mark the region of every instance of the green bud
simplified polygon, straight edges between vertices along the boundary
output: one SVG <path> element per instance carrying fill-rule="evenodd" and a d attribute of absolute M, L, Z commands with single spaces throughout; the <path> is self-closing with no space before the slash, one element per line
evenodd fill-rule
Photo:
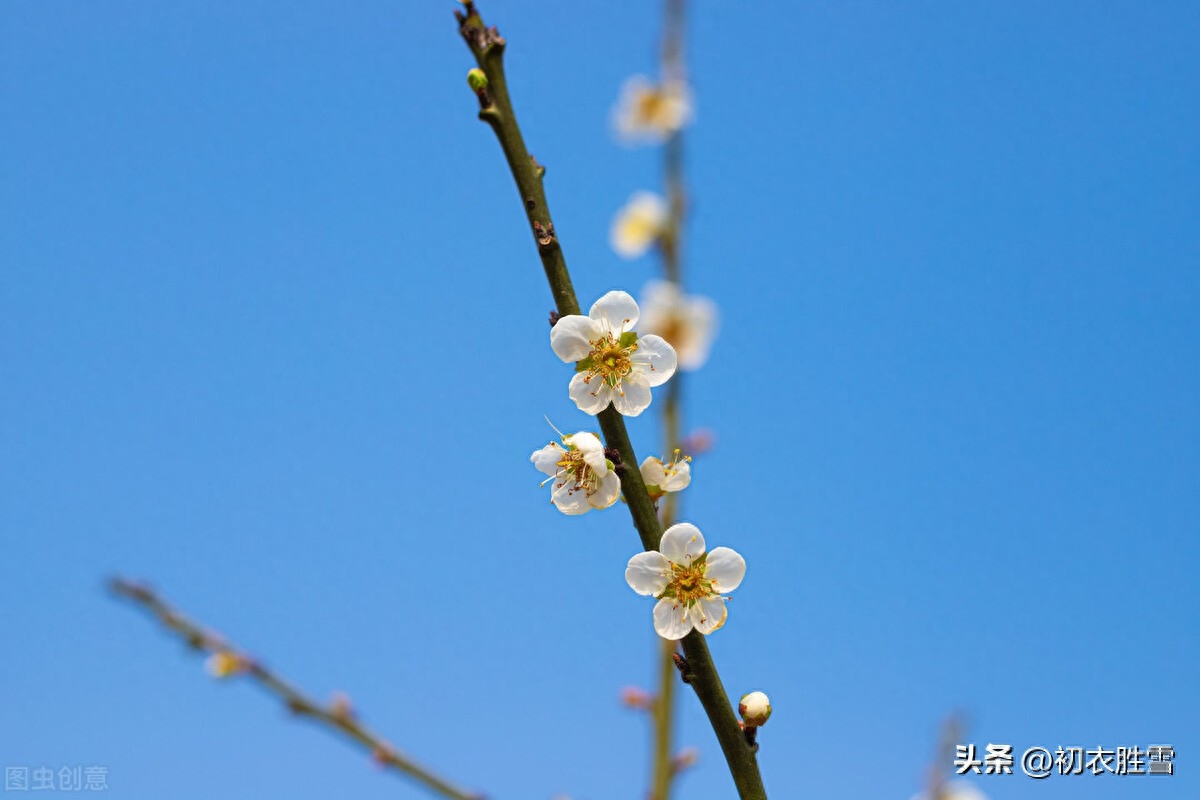
<path fill-rule="evenodd" d="M 488 80 L 486 75 L 482 69 L 474 68 L 467 73 L 467 80 L 468 84 L 473 91 L 478 92 L 487 89 L 488 85 Z"/>

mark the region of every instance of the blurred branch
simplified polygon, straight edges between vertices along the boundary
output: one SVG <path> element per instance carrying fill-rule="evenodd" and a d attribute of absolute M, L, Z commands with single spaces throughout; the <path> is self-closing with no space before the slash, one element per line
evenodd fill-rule
<path fill-rule="evenodd" d="M 460 32 L 486 79 L 474 83 L 480 104 L 479 118 L 489 124 L 499 142 L 517 187 L 559 315 L 580 314 L 580 309 L 568 274 L 562 248 L 556 236 L 542 182 L 545 171 L 527 151 L 508 92 L 503 60 L 506 43 L 495 27 L 486 27 L 473 2 L 464 2 L 462 10 L 455 10 Z M 766 800 L 754 749 L 747 744 L 707 647 L 703 634 L 693 630 L 681 642 L 694 678 L 692 684 L 720 744 L 740 796 L 744 800 Z M 657 550 L 663 529 L 638 467 L 638 462 L 621 415 L 611 405 L 597 416 L 607 445 L 621 455 L 620 483 L 644 549 Z"/>
<path fill-rule="evenodd" d="M 327 707 L 315 702 L 258 662 L 242 653 L 218 636 L 184 617 L 145 585 L 114 577 L 109 584 L 110 590 L 116 595 L 140 606 L 194 649 L 211 653 L 223 660 L 226 674 L 244 674 L 270 693 L 281 699 L 288 710 L 341 733 L 368 749 L 374 762 L 404 774 L 436 793 L 452 800 L 482 800 L 483 795 L 470 793 L 454 786 L 413 761 L 358 722 L 345 698 L 336 698 Z"/>
<path fill-rule="evenodd" d="M 650 800 L 669 800 L 673 780 L 678 774 L 671 752 L 675 719 L 676 645 L 664 640 L 659 650 L 659 684 L 653 718 L 654 744 Z M 668 200 L 668 216 L 659 247 L 665 279 L 682 286 L 681 243 L 685 203 L 682 129 L 673 132 L 666 142 L 663 161 L 665 186 Z M 685 79 L 683 48 L 685 36 L 685 0 L 665 0 L 662 39 L 662 80 L 682 83 Z M 680 369 L 666 385 L 666 396 L 662 408 L 664 454 L 671 454 L 680 446 L 682 393 L 685 375 Z M 661 501 L 661 524 L 665 530 L 677 520 L 679 492 L 669 492 Z"/>

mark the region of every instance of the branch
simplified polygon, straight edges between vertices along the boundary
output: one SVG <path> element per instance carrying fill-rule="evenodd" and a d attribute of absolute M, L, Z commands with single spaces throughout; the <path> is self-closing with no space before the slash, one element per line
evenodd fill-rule
<path fill-rule="evenodd" d="M 515 181 L 559 315 L 580 314 L 580 309 L 568 274 L 562 248 L 556 236 L 542 184 L 544 171 L 528 154 L 508 93 L 502 57 L 506 44 L 495 27 L 487 28 L 472 2 L 465 2 L 463 10 L 455 11 L 461 33 L 487 81 L 473 81 L 480 104 L 479 118 L 488 123 L 497 137 Z M 753 749 L 747 744 L 702 635 L 694 630 L 681 641 L 693 676 L 692 684 L 717 737 L 742 800 L 766 800 L 766 795 Z M 663 530 L 647 491 L 622 417 L 611 405 L 597 416 L 608 447 L 618 449 L 623 467 L 620 471 L 621 486 L 644 549 L 657 551 Z"/>
<path fill-rule="evenodd" d="M 193 648 L 227 658 L 229 674 L 244 673 L 268 692 L 280 698 L 289 711 L 313 720 L 343 734 L 368 749 L 376 763 L 403 773 L 436 793 L 452 800 L 483 800 L 483 795 L 470 793 L 449 783 L 397 751 L 394 747 L 360 724 L 345 700 L 335 700 L 327 707 L 310 699 L 257 661 L 245 655 L 217 636 L 182 616 L 146 586 L 119 578 L 110 580 L 109 588 L 116 595 L 140 606 Z"/>

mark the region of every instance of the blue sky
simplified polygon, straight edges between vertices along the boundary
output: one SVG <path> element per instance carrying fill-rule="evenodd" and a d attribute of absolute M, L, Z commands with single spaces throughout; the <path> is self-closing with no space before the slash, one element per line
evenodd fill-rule
<path fill-rule="evenodd" d="M 621 572 L 639 542 L 621 508 L 567 520 L 552 508 L 527 455 L 548 440 L 544 414 L 566 431 L 589 426 L 565 395 L 570 372 L 548 349 L 549 297 L 508 171 L 463 79 L 471 63 L 446 3 L 38 2 L 0 6 L 0 549 L 1 761 L 6 766 L 106 765 L 114 797 L 391 797 L 415 791 L 372 769 L 361 753 L 287 716 L 245 683 L 213 684 L 195 656 L 101 590 L 106 575 L 138 576 L 320 697 L 341 688 L 399 748 L 493 798 L 639 796 L 646 780 L 646 724 L 616 702 L 620 687 L 652 680 L 651 604 L 625 587 Z M 762 769 L 773 797 L 909 798 L 919 787 L 943 717 L 965 712 L 968 741 L 1030 747 L 1174 744 L 1175 777 L 978 778 L 990 798 L 1195 798 L 1200 669 L 1197 520 L 1200 516 L 1200 343 L 1194 318 L 1200 279 L 1200 67 L 1195 57 L 1200 7 L 1192 3 L 693 3 L 690 55 L 699 114 L 687 142 L 693 209 L 686 248 L 688 285 L 721 304 L 722 331 L 706 370 L 688 378 L 688 425 L 715 429 L 719 446 L 696 462 L 683 516 L 749 562 L 726 626 L 709 641 L 730 693 L 766 689 L 777 711 L 762 735 Z M 657 187 L 659 153 L 614 143 L 608 113 L 625 77 L 654 69 L 658 6 L 619 0 L 603 4 L 488 2 L 481 10 L 509 38 L 509 82 L 530 148 L 544 165 L 556 225 L 583 305 L 614 287 L 636 292 L 656 272 L 653 259 L 623 263 L 606 246 L 611 216 L 634 190 Z M 679 782 L 681 798 L 730 798 L 734 790 L 697 703 L 683 706 L 680 742 L 700 747 L 702 762 Z M 652 412 L 629 425 L 640 455 L 658 450 Z"/>

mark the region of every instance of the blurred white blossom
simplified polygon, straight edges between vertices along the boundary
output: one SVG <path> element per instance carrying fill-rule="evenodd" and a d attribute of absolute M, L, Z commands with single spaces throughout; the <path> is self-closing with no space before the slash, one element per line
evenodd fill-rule
<path fill-rule="evenodd" d="M 716 304 L 707 297 L 683 294 L 678 285 L 670 281 L 655 280 L 647 283 L 642 292 L 642 331 L 660 336 L 673 346 L 677 354 L 679 368 L 685 371 L 695 371 L 706 362 L 718 328 L 718 314 Z"/>
<path fill-rule="evenodd" d="M 661 238 L 668 220 L 668 206 L 666 201 L 661 195 L 647 191 L 640 191 L 634 193 L 617 214 L 610 230 L 610 243 L 614 251 L 623 258 L 632 259 L 642 256 Z"/>
<path fill-rule="evenodd" d="M 660 143 L 690 123 L 694 117 L 694 106 L 690 88 L 681 80 L 668 80 L 658 85 L 643 75 L 637 75 L 628 79 L 623 86 L 613 113 L 613 125 L 619 137 L 627 143 Z"/>

